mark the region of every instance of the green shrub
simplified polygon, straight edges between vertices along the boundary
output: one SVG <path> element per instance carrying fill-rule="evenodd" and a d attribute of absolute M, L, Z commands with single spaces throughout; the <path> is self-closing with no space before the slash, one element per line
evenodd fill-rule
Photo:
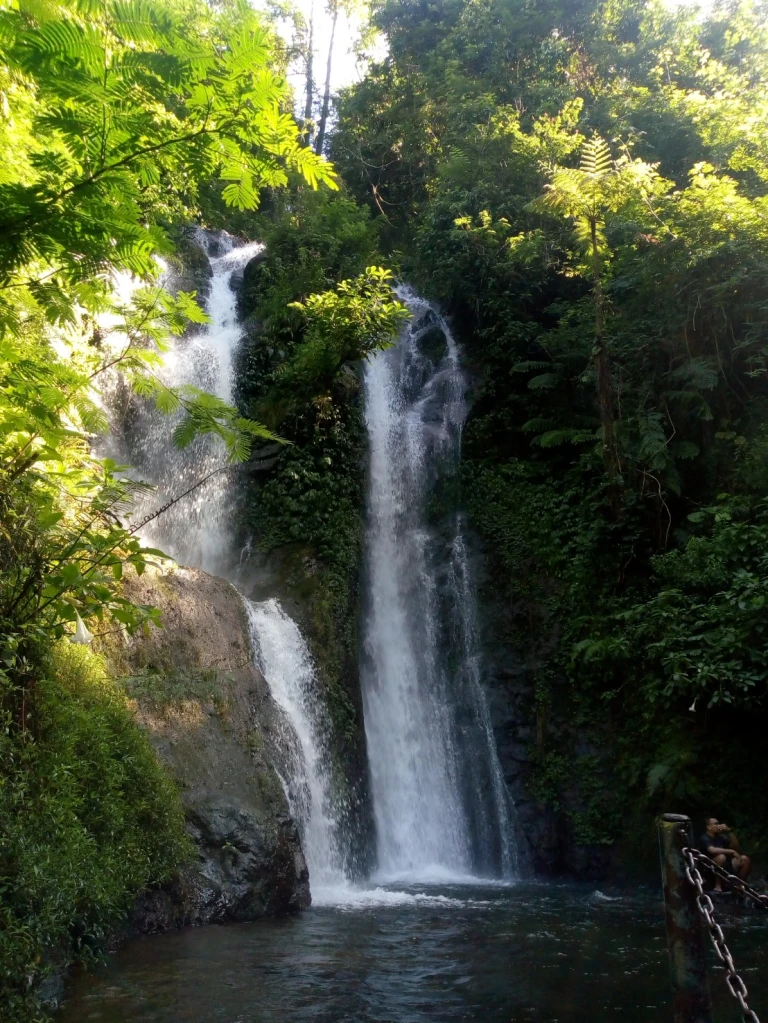
<path fill-rule="evenodd" d="M 49 970 L 74 958 L 86 958 L 98 951 L 106 931 L 118 921 L 141 889 L 168 879 L 189 853 L 181 805 L 174 787 L 160 767 L 147 740 L 134 721 L 121 692 L 107 676 L 101 659 L 86 649 L 62 641 L 45 660 L 37 683 L 26 698 L 24 729 L 13 726 L 10 712 L 4 712 L 0 739 L 0 1016 L 6 1021 L 29 1021 L 35 1015 L 33 989 Z M 7 705 L 13 695 L 5 682 L 2 705 Z"/>

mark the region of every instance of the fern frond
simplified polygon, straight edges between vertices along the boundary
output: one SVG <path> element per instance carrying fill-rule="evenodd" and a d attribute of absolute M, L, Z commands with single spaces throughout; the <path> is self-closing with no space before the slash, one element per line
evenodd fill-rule
<path fill-rule="evenodd" d="M 88 433 L 106 433 L 109 428 L 109 422 L 107 416 L 101 408 L 85 396 L 77 393 L 72 399 L 72 403 L 77 412 L 83 427 Z"/>
<path fill-rule="evenodd" d="M 546 431 L 555 428 L 555 420 L 541 417 L 536 417 L 525 422 L 521 427 L 522 431 L 527 433 L 539 431 Z"/>
<path fill-rule="evenodd" d="M 546 361 L 529 360 L 517 363 L 511 368 L 510 373 L 522 373 L 532 371 L 537 371 L 548 370 L 552 367 L 552 362 Z"/>
<path fill-rule="evenodd" d="M 198 425 L 192 416 L 187 416 L 176 427 L 173 434 L 173 441 L 176 447 L 183 450 L 191 444 L 197 436 L 199 432 Z"/>
<path fill-rule="evenodd" d="M 613 163 L 609 146 L 599 135 L 595 135 L 584 143 L 581 155 L 580 164 L 580 171 L 592 178 L 602 178 L 612 171 Z"/>
<path fill-rule="evenodd" d="M 540 374 L 532 378 L 528 382 L 528 388 L 532 390 L 543 390 L 553 388 L 559 384 L 562 379 L 559 373 L 555 372 L 547 372 L 549 373 Z"/>
<path fill-rule="evenodd" d="M 92 26 L 83 26 L 72 20 L 66 19 L 57 19 L 46 22 L 24 36 L 24 46 L 28 52 L 27 71 L 35 67 L 35 58 L 43 55 L 58 58 L 65 58 L 70 61 L 79 63 L 91 73 L 104 68 L 105 56 L 101 34 Z"/>

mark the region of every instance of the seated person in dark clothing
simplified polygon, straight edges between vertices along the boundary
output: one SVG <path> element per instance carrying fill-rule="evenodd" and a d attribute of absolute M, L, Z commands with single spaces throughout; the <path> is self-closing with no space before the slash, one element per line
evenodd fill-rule
<path fill-rule="evenodd" d="M 700 841 L 700 851 L 709 857 L 717 864 L 732 873 L 736 874 L 743 880 L 747 879 L 751 866 L 750 857 L 740 853 L 738 840 L 726 825 L 711 817 L 706 820 L 706 831 Z M 720 876 L 715 875 L 715 892 L 721 892 L 722 888 Z"/>

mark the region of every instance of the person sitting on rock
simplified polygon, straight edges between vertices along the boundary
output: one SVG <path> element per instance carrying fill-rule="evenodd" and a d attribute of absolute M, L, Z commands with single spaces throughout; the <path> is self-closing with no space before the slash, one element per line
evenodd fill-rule
<path fill-rule="evenodd" d="M 719 866 L 738 876 L 743 880 L 747 879 L 751 866 L 751 857 L 740 853 L 738 840 L 727 825 L 719 822 L 716 818 L 711 817 L 706 820 L 706 830 L 700 841 L 700 850 Z M 715 892 L 722 892 L 721 878 L 715 874 Z"/>

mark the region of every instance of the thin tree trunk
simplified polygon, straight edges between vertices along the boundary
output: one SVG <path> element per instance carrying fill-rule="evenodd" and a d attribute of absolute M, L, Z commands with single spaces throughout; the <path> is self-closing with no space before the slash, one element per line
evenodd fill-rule
<path fill-rule="evenodd" d="M 315 151 L 318 155 L 322 154 L 330 105 L 330 90 L 332 63 L 335 33 L 339 10 L 338 2 L 334 7 L 333 12 L 332 28 L 327 60 L 325 86 L 319 128 L 315 145 Z"/>
<path fill-rule="evenodd" d="M 596 218 L 590 218 L 590 227 L 593 257 L 593 292 L 595 307 L 595 358 L 597 377 L 597 390 L 599 411 L 602 430 L 603 453 L 606 469 L 612 476 L 618 476 L 621 470 L 616 440 L 614 419 L 612 378 L 610 363 L 604 340 L 604 301 L 598 245 Z"/>
<path fill-rule="evenodd" d="M 306 94 L 303 127 L 303 132 L 305 145 L 310 145 L 312 129 L 312 112 L 314 88 L 313 69 L 314 49 L 314 3 L 311 8 L 307 57 L 306 86 Z"/>

